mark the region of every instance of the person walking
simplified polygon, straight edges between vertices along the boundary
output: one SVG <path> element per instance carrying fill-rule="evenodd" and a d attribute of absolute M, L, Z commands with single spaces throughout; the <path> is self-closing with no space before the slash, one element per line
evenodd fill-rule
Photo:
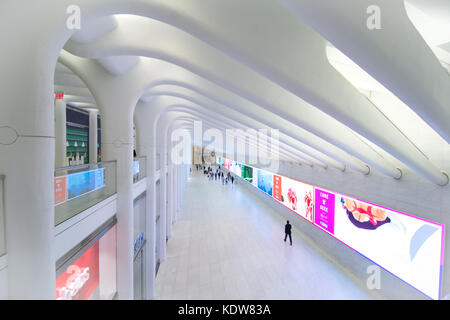
<path fill-rule="evenodd" d="M 286 242 L 287 237 L 289 236 L 290 244 L 292 247 L 292 239 L 291 232 L 292 226 L 289 222 L 289 220 L 287 220 L 287 224 L 285 226 L 285 236 L 284 241 Z"/>

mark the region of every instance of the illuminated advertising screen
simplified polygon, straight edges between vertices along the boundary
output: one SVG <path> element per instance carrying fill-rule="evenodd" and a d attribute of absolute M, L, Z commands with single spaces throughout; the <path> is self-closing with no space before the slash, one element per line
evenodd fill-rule
<path fill-rule="evenodd" d="M 116 227 L 112 226 L 109 230 L 104 229 L 100 232 L 101 236 L 97 241 L 85 245 L 80 248 L 76 245 L 73 249 L 78 251 L 72 254 L 73 260 L 68 260 L 56 270 L 57 274 L 56 283 L 56 300 L 110 300 L 116 295 L 117 289 L 117 266 Z"/>
<path fill-rule="evenodd" d="M 104 168 L 100 168 L 93 170 L 80 172 L 71 174 L 67 176 L 67 196 L 68 200 L 70 200 L 80 196 L 99 189 L 104 187 Z"/>
<path fill-rule="evenodd" d="M 90 248 L 58 277 L 56 281 L 56 300 L 88 300 L 92 295 L 94 291 L 99 285 L 99 243 L 97 242 Z"/>
<path fill-rule="evenodd" d="M 321 199 L 327 198 L 327 202 L 323 209 L 327 208 L 328 216 L 324 219 L 316 220 L 320 226 L 345 244 L 433 299 L 438 299 L 440 291 L 440 280 L 442 264 L 442 250 L 444 231 L 444 226 L 402 213 L 336 193 L 318 188 L 315 191 L 321 193 Z"/>
<path fill-rule="evenodd" d="M 229 170 L 230 170 L 230 166 L 231 160 L 227 159 L 224 159 L 224 166 L 223 164 L 224 168 L 225 168 Z"/>
<path fill-rule="evenodd" d="M 259 169 L 257 168 L 253 168 L 253 178 L 252 185 L 256 187 L 257 189 L 258 187 L 258 181 Z"/>
<path fill-rule="evenodd" d="M 138 160 L 134 160 L 133 163 L 133 176 L 138 174 L 140 170 L 140 165 Z"/>
<path fill-rule="evenodd" d="M 444 225 L 429 221 L 347 196 L 256 168 L 245 165 L 241 165 L 242 178 L 269 195 L 297 214 L 306 219 L 346 245 L 432 299 L 440 299 L 440 287 L 443 264 Z"/>
<path fill-rule="evenodd" d="M 314 186 L 292 179 L 282 176 L 274 175 L 273 197 L 285 206 L 307 220 L 312 223 L 314 216 Z"/>
<path fill-rule="evenodd" d="M 242 165 L 236 162 L 234 164 L 233 171 L 237 176 L 241 177 Z"/>
<path fill-rule="evenodd" d="M 253 183 L 253 168 L 249 166 L 245 165 L 242 165 L 241 168 L 241 178 L 242 178 L 248 182 L 251 183 Z"/>
<path fill-rule="evenodd" d="M 229 168 L 228 168 L 230 172 L 234 173 L 235 169 L 234 169 L 236 162 L 232 160 L 230 160 L 229 163 Z"/>
<path fill-rule="evenodd" d="M 74 173 L 64 176 L 59 176 L 54 178 L 54 183 L 55 205 L 56 206 L 83 195 L 97 190 L 105 186 L 104 179 L 104 168 L 100 168 L 98 169 Z"/>
<path fill-rule="evenodd" d="M 259 169 L 257 173 L 258 175 L 258 179 L 257 184 L 258 188 L 271 196 L 272 196 L 273 180 L 273 174 L 269 172 Z"/>

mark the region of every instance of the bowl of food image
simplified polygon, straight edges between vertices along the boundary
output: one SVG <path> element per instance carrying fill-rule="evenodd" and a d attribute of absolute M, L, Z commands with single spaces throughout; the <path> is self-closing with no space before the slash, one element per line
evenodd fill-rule
<path fill-rule="evenodd" d="M 347 215 L 352 224 L 361 229 L 374 230 L 387 223 L 391 223 L 391 219 L 388 216 L 386 210 L 379 208 L 351 199 L 341 197 L 341 202 L 343 207 L 346 211 Z"/>

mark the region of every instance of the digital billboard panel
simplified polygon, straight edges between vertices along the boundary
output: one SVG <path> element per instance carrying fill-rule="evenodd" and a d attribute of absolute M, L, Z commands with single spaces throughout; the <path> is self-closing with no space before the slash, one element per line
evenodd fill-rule
<path fill-rule="evenodd" d="M 259 169 L 257 173 L 258 175 L 258 179 L 257 184 L 258 188 L 271 196 L 272 196 L 273 180 L 273 174 L 267 171 Z"/>
<path fill-rule="evenodd" d="M 99 189 L 104 186 L 104 168 L 100 168 L 98 169 L 70 174 L 67 177 L 67 200 L 70 200 L 80 196 Z"/>
<path fill-rule="evenodd" d="M 442 254 L 444 231 L 444 226 L 402 213 L 336 193 L 335 197 L 334 222 L 334 236 L 347 245 L 433 299 L 439 299 L 440 291 L 440 282 L 443 254 Z"/>

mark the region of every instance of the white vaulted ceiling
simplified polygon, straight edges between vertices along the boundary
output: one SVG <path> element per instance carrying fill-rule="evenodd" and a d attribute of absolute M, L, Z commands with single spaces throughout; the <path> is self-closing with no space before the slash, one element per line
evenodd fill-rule
<path fill-rule="evenodd" d="M 287 160 L 340 169 L 350 168 L 363 174 L 369 172 L 368 167 L 393 178 L 399 178 L 406 172 L 419 175 L 436 184 L 445 185 L 449 179 L 441 172 L 450 168 L 438 154 L 450 151 L 450 84 L 448 68 L 450 61 L 450 10 L 448 0 L 408 0 L 404 7 L 402 1 L 376 0 L 382 8 L 391 9 L 398 17 L 398 21 L 384 10 L 385 28 L 396 27 L 396 32 L 382 30 L 377 34 L 365 30 L 365 10 L 361 11 L 360 31 L 351 34 L 352 23 L 347 23 L 347 18 L 371 2 L 363 0 L 350 0 L 336 4 L 335 0 L 246 0 L 120 1 L 111 1 L 111 12 L 116 13 L 91 20 L 66 43 L 55 72 L 55 91 L 63 91 L 70 102 L 83 107 L 95 107 L 95 101 L 83 82 L 64 65 L 73 58 L 94 59 L 111 74 L 119 77 L 133 69 L 139 71 L 140 77 L 148 77 L 148 87 L 139 99 L 157 103 L 183 114 L 182 120 L 201 119 L 209 126 L 224 130 L 228 127 L 266 127 L 280 130 L 280 155 Z M 364 54 L 375 48 L 370 55 Z"/>

